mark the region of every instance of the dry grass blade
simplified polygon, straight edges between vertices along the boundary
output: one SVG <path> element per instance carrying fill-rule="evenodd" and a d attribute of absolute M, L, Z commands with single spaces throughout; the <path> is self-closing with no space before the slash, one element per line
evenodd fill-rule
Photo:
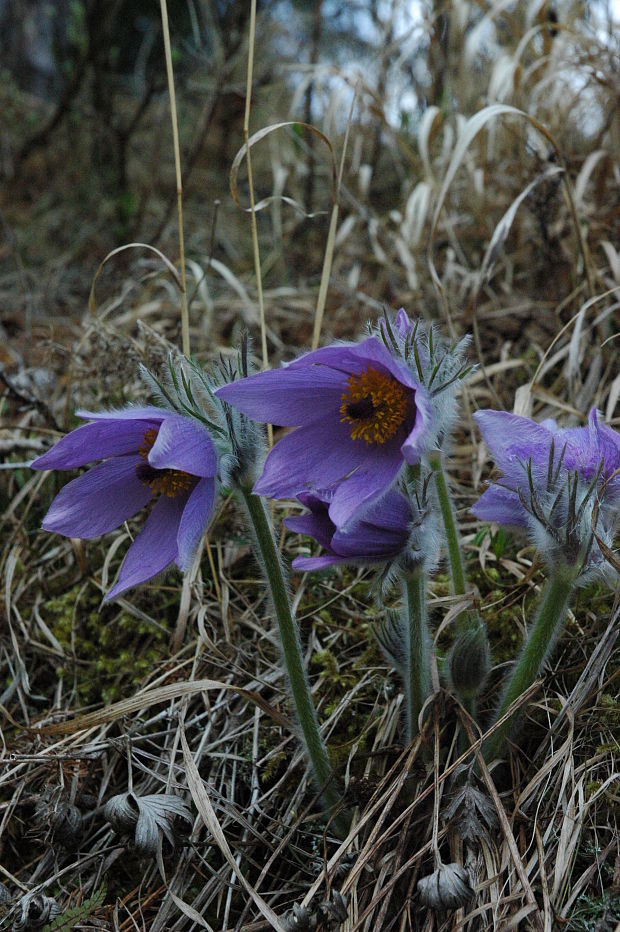
<path fill-rule="evenodd" d="M 459 710 L 459 717 L 472 747 L 478 745 L 475 750 L 476 760 L 491 799 L 494 804 L 504 839 L 508 847 L 514 867 L 522 886 L 527 899 L 534 912 L 532 917 L 537 930 L 541 932 L 545 929 L 545 923 L 539 912 L 537 903 L 525 870 L 520 853 L 515 842 L 513 833 L 496 788 L 481 751 L 480 744 L 477 740 L 468 717 Z"/>
<path fill-rule="evenodd" d="M 182 292 L 183 286 L 176 269 L 173 263 L 157 248 L 149 244 L 145 243 L 136 242 L 123 245 L 109 252 L 99 265 L 93 278 L 88 301 L 89 308 L 93 314 L 97 315 L 97 304 L 95 298 L 95 287 L 104 267 L 110 259 L 117 255 L 130 249 L 145 249 L 155 254 L 162 262 L 168 270 L 178 289 Z"/>
<path fill-rule="evenodd" d="M 115 703 L 102 709 L 78 717 L 70 721 L 41 726 L 38 730 L 43 734 L 56 735 L 69 734 L 99 726 L 104 723 L 116 721 L 125 716 L 180 697 L 189 697 L 195 694 L 212 690 L 229 690 L 248 699 L 258 705 L 274 720 L 289 730 L 292 726 L 289 720 L 266 702 L 260 695 L 250 690 L 213 680 L 202 679 L 194 681 L 174 683 L 151 690 L 146 690 L 135 696 Z"/>
<path fill-rule="evenodd" d="M 171 48 L 166 0 L 160 0 L 161 17 L 163 30 L 167 77 L 170 102 L 175 167 L 180 264 L 181 298 L 182 350 L 185 356 L 189 356 L 190 352 L 189 323 L 186 276 L 183 217 L 183 196 L 179 138 L 175 91 Z"/>
<path fill-rule="evenodd" d="M 195 804 L 205 824 L 208 828 L 231 868 L 247 892 L 276 932 L 286 932 L 277 916 L 248 882 L 239 868 L 227 842 L 193 758 L 183 731 L 181 731 L 181 741 L 188 785 Z"/>
<path fill-rule="evenodd" d="M 332 145 L 328 137 L 315 126 L 299 121 L 283 121 L 262 128 L 250 136 L 248 140 L 248 147 L 252 147 L 267 136 L 284 128 L 292 127 L 304 129 L 316 136 L 328 147 L 331 165 L 331 174 L 333 190 L 335 193 L 338 173 L 338 169 Z M 252 208 L 243 208 L 239 198 L 238 181 L 239 169 L 248 152 L 245 145 L 238 150 L 233 160 L 230 172 L 229 181 L 230 194 L 238 208 L 248 210 Z"/>

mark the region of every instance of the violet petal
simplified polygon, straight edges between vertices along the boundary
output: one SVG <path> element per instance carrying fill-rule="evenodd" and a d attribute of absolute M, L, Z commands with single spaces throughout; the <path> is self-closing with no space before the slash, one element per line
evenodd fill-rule
<path fill-rule="evenodd" d="M 324 367 L 342 372 L 347 375 L 360 373 L 370 367 L 390 374 L 404 386 L 414 389 L 418 388 L 419 384 L 405 364 L 393 356 L 380 340 L 375 337 L 371 337 L 358 344 L 334 344 L 308 353 L 292 362 L 286 367 L 286 371 L 292 371 L 302 368 L 312 367 L 313 371 L 319 371 Z"/>
<path fill-rule="evenodd" d="M 500 470 L 505 474 L 522 473 L 522 464 L 530 460 L 535 465 L 546 470 L 552 438 L 558 457 L 561 452 L 561 444 L 558 439 L 561 432 L 555 433 L 528 418 L 501 411 L 480 410 L 473 414 L 482 435 Z"/>
<path fill-rule="evenodd" d="M 143 443 L 145 431 L 157 426 L 158 422 L 141 419 L 130 420 L 101 420 L 78 427 L 62 438 L 48 451 L 33 461 L 31 465 L 33 469 L 70 469 L 79 467 L 100 459 L 132 453 L 137 453 L 139 446 Z"/>
<path fill-rule="evenodd" d="M 528 527 L 527 513 L 522 504 L 517 493 L 498 485 L 491 485 L 483 494 L 471 509 L 472 513 L 481 520 L 518 527 Z"/>
<path fill-rule="evenodd" d="M 401 453 L 407 463 L 413 466 L 419 462 L 423 454 L 427 452 L 426 438 L 428 437 L 433 416 L 430 400 L 424 388 L 418 388 L 415 393 L 414 403 L 416 408 L 415 419 L 412 430 L 401 447 Z"/>
<path fill-rule="evenodd" d="M 217 471 L 217 454 L 211 436 L 207 429 L 192 419 L 176 415 L 169 415 L 162 423 L 155 441 L 148 455 L 148 462 L 155 469 L 171 469 L 180 470 L 199 477 L 213 477 Z"/>
<path fill-rule="evenodd" d="M 309 487 L 328 487 L 342 481 L 350 472 L 368 460 L 368 446 L 362 441 L 352 441 L 348 429 L 335 418 L 330 421 L 320 420 L 295 430 L 278 441 L 267 457 L 263 472 L 254 489 L 257 494 L 278 498 L 293 496 Z"/>
<path fill-rule="evenodd" d="M 297 533 L 313 537 L 321 546 L 327 549 L 330 548 L 332 538 L 336 528 L 332 521 L 330 520 L 326 508 L 323 513 L 313 513 L 300 516 L 289 516 L 284 521 L 285 526 L 290 530 Z"/>
<path fill-rule="evenodd" d="M 105 597 L 104 601 L 109 601 L 131 588 L 147 581 L 162 571 L 178 558 L 177 534 L 183 510 L 187 500 L 186 496 L 179 496 L 172 498 L 162 495 L 155 504 L 142 530 L 130 547 L 121 568 L 118 581 Z"/>
<path fill-rule="evenodd" d="M 285 426 L 305 425 L 319 417 L 322 410 L 328 415 L 333 412 L 338 415 L 342 395 L 346 386 L 347 375 L 323 366 L 306 369 L 294 369 L 292 365 L 280 369 L 263 372 L 224 386 L 215 393 L 218 397 L 257 421 Z"/>
<path fill-rule="evenodd" d="M 332 554 L 315 557 L 296 557 L 292 562 L 292 568 L 297 571 L 302 572 L 320 570 L 335 565 L 350 562 L 349 558 Z"/>
<path fill-rule="evenodd" d="M 143 461 L 137 455 L 128 455 L 107 460 L 91 468 L 88 472 L 65 485 L 54 500 L 42 523 L 43 528 L 71 537 L 87 539 L 95 538 L 112 530 L 137 513 L 152 497 L 151 489 L 137 478 L 136 467 Z"/>
<path fill-rule="evenodd" d="M 182 514 L 177 536 L 178 550 L 177 563 L 182 571 L 186 571 L 190 568 L 210 519 L 215 498 L 215 482 L 211 476 L 200 480 L 190 494 Z"/>
<path fill-rule="evenodd" d="M 397 451 L 397 455 L 378 457 L 358 469 L 343 482 L 338 485 L 329 509 L 330 518 L 339 527 L 346 525 L 357 512 L 361 515 L 367 505 L 380 495 L 395 479 L 403 464 L 402 459 Z"/>

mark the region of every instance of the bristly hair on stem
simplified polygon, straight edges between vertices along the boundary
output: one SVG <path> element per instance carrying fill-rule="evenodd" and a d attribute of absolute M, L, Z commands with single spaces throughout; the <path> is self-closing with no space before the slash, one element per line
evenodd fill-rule
<path fill-rule="evenodd" d="M 326 746 L 321 735 L 317 716 L 304 664 L 298 630 L 292 609 L 282 563 L 269 518 L 262 499 L 247 488 L 240 488 L 256 544 L 259 564 L 264 571 L 278 625 L 283 661 L 300 731 L 300 740 L 312 766 L 316 784 L 321 791 L 326 803 L 334 818 L 334 825 L 338 833 L 344 835 L 348 830 L 348 819 L 341 811 L 341 795 L 334 781 L 334 776 Z"/>

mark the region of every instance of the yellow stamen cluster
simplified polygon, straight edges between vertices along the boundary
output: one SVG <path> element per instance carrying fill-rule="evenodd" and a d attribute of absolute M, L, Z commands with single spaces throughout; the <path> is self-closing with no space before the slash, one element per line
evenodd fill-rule
<path fill-rule="evenodd" d="M 144 434 L 142 444 L 139 446 L 138 451 L 139 455 L 146 461 L 150 452 L 155 442 L 158 435 L 158 428 L 148 428 Z"/>
<path fill-rule="evenodd" d="M 162 494 L 171 498 L 175 498 L 189 489 L 195 477 L 190 474 L 180 470 L 168 469 L 156 469 L 148 465 L 148 455 L 154 444 L 158 434 L 158 428 L 150 428 L 145 431 L 142 444 L 138 448 L 139 455 L 146 461 L 147 470 L 143 476 L 139 476 L 143 482 L 150 487 L 154 494 Z"/>
<path fill-rule="evenodd" d="M 406 418 L 408 400 L 406 391 L 403 385 L 393 377 L 370 367 L 361 373 L 348 376 L 346 390 L 342 393 L 340 406 L 341 422 L 351 424 L 351 439 L 363 439 L 368 446 L 372 443 L 382 444 L 392 438 Z"/>

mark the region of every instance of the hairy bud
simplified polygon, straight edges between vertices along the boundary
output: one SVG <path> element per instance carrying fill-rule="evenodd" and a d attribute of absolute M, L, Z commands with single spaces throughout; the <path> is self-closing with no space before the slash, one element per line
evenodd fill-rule
<path fill-rule="evenodd" d="M 467 699 L 475 698 L 482 690 L 490 669 L 490 654 L 487 635 L 484 627 L 480 623 L 476 628 L 470 629 L 459 636 L 454 643 L 450 652 L 446 666 L 447 673 L 451 687 L 457 695 Z"/>

